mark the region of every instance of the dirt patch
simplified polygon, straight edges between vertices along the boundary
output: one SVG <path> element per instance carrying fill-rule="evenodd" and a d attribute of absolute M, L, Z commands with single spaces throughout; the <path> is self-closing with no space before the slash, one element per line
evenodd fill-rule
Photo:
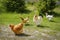
<path fill-rule="evenodd" d="M 10 26 L 0 26 L 0 40 L 60 40 L 59 36 L 60 38 L 60 32 L 56 32 L 52 34 L 54 35 L 50 34 L 50 33 L 55 31 L 49 30 L 44 30 L 40 32 L 39 30 L 32 30 L 28 31 L 28 29 L 24 29 L 24 34 L 23 34 L 19 36 L 15 35 L 11 30 L 9 27 Z"/>

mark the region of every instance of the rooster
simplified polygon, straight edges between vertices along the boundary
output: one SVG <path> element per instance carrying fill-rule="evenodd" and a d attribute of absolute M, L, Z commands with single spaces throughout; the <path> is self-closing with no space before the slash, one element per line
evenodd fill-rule
<path fill-rule="evenodd" d="M 17 34 L 22 34 L 23 32 L 23 27 L 24 23 L 25 23 L 29 20 L 25 19 L 27 20 L 22 19 L 22 22 L 16 25 L 10 24 L 9 26 L 14 33 Z"/>
<path fill-rule="evenodd" d="M 40 25 L 42 20 L 42 16 L 34 15 L 33 20 L 33 21 L 38 27 Z"/>

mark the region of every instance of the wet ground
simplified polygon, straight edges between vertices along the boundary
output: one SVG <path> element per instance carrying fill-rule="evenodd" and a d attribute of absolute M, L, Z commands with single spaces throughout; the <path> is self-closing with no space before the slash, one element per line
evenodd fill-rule
<path fill-rule="evenodd" d="M 60 32 L 55 31 L 51 30 L 45 30 L 41 31 L 41 32 L 36 30 L 32 30 L 28 31 L 29 30 L 24 30 L 24 34 L 20 35 L 15 35 L 8 26 L 6 26 L 2 25 L 4 26 L 0 26 L 0 40 L 60 40 Z"/>

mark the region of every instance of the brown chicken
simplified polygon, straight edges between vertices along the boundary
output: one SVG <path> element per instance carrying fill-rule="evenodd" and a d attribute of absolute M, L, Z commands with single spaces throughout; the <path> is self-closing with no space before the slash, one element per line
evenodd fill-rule
<path fill-rule="evenodd" d="M 22 22 L 16 25 L 11 24 L 9 25 L 12 31 L 16 34 L 22 34 L 23 32 L 23 28 L 24 22 L 25 24 L 28 20 L 27 18 L 25 21 L 22 17 Z"/>

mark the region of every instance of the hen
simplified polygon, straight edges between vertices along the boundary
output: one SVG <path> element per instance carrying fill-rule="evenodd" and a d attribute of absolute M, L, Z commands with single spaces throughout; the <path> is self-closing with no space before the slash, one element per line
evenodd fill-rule
<path fill-rule="evenodd" d="M 9 25 L 12 31 L 16 34 L 22 34 L 23 32 L 23 28 L 24 22 L 25 24 L 28 20 L 29 19 L 24 20 L 23 18 L 22 22 L 16 25 L 11 24 Z"/>

